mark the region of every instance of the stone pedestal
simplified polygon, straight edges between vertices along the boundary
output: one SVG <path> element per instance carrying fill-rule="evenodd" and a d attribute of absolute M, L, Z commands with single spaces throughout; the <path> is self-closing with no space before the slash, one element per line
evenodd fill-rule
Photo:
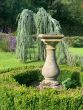
<path fill-rule="evenodd" d="M 58 83 L 57 78 L 59 76 L 60 72 L 58 65 L 57 66 L 55 51 L 56 47 L 55 47 L 58 42 L 60 42 L 63 37 L 63 35 L 49 34 L 48 35 L 40 34 L 39 37 L 41 40 L 42 41 L 43 41 L 46 46 L 46 60 L 44 65 L 42 69 L 42 75 L 44 76 L 44 80 L 41 82 L 39 87 L 42 88 L 61 88 L 61 85 Z"/>

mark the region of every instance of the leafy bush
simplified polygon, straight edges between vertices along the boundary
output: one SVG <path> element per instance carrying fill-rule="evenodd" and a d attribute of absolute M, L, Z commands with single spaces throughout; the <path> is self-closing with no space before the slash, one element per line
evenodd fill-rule
<path fill-rule="evenodd" d="M 15 37 L 8 34 L 4 35 L 6 34 L 2 35 L 0 35 L 0 50 L 5 51 L 15 51 L 16 47 L 16 38 Z"/>
<path fill-rule="evenodd" d="M 75 36 L 77 37 L 65 37 L 64 40 L 69 46 L 78 47 L 83 47 L 83 37 Z"/>
<path fill-rule="evenodd" d="M 74 38 L 73 47 L 83 47 L 83 38 L 77 37 L 78 38 Z"/>
<path fill-rule="evenodd" d="M 0 39 L 0 50 L 2 51 L 6 51 L 7 53 L 8 49 L 8 43 L 6 39 L 2 39 L 1 41 Z"/>
<path fill-rule="evenodd" d="M 62 82 L 63 86 L 68 89 L 70 88 L 74 88 L 79 87 L 81 86 L 80 79 L 80 74 L 78 72 L 74 72 L 71 77 L 72 78 L 67 78 L 66 80 Z"/>
<path fill-rule="evenodd" d="M 65 90 L 47 89 L 40 91 L 37 89 L 33 87 L 31 87 L 31 82 L 35 80 L 40 81 L 41 81 L 43 77 L 42 76 L 40 73 L 40 69 L 41 70 L 38 66 L 37 68 L 33 67 L 29 67 L 27 68 L 22 68 L 10 71 L 9 72 L 0 74 L 0 110 L 82 110 L 83 108 L 83 95 L 82 93 L 83 89 L 81 88 L 80 88 Z M 59 77 L 59 82 L 61 79 L 61 82 L 67 79 L 68 78 L 72 78 L 72 80 L 77 79 L 73 76 L 73 72 L 74 74 L 76 70 L 80 70 L 80 68 L 71 67 L 63 66 L 59 66 L 62 68 L 61 71 L 61 75 Z M 83 83 L 83 74 L 80 74 L 82 79 L 80 82 Z M 28 86 L 27 84 L 28 82 Z M 27 86 L 29 87 L 26 87 Z"/>

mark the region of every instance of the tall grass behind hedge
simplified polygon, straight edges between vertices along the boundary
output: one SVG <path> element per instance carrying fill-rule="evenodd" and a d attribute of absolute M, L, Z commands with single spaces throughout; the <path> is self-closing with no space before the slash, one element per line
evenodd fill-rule
<path fill-rule="evenodd" d="M 0 40 L 0 50 L 3 51 L 7 52 L 8 50 L 8 43 L 6 39 L 4 38 Z"/>
<path fill-rule="evenodd" d="M 64 40 L 69 46 L 73 47 L 77 48 L 75 47 L 82 48 L 83 46 L 83 36 L 79 37 L 81 36 L 76 36 L 72 37 L 65 37 Z"/>
<path fill-rule="evenodd" d="M 2 34 L 4 35 L 0 35 L 0 50 L 3 51 L 7 52 L 9 51 L 12 52 L 10 51 L 15 51 L 16 47 L 16 40 L 15 36 L 14 36 L 7 34 Z"/>

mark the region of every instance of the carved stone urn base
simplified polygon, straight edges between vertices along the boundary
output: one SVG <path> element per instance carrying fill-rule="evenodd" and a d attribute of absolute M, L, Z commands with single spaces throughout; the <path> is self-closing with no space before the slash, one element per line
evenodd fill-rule
<path fill-rule="evenodd" d="M 58 81 L 54 81 L 42 80 L 44 81 L 40 82 L 40 86 L 39 84 L 38 89 L 43 90 L 41 89 L 48 88 L 53 88 L 58 89 L 62 89 L 63 87 L 64 86 L 60 85 Z"/>

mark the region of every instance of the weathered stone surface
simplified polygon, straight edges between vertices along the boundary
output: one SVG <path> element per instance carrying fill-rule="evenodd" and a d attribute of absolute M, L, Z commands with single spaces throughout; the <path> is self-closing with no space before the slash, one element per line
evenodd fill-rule
<path fill-rule="evenodd" d="M 58 83 L 57 78 L 60 73 L 60 71 L 56 61 L 55 51 L 55 47 L 58 42 L 61 41 L 62 37 L 63 39 L 63 35 L 50 34 L 48 35 L 43 34 L 39 35 L 39 36 L 41 40 L 42 41 L 43 41 L 46 46 L 46 60 L 44 65 L 42 69 L 42 75 L 44 76 L 45 80 L 42 81 L 39 86 L 40 90 L 42 88 L 60 88 L 61 87 L 62 89 L 62 86 Z"/>

